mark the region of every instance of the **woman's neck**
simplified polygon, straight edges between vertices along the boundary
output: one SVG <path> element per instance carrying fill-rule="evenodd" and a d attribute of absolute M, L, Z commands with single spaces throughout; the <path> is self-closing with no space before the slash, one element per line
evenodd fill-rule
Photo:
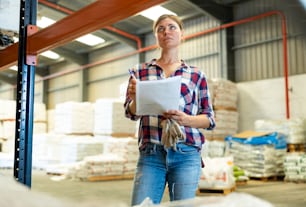
<path fill-rule="evenodd" d="M 158 60 L 157 58 L 157 62 L 168 65 L 169 64 L 173 64 L 181 62 L 181 59 L 179 58 L 178 51 L 172 52 L 168 51 L 170 52 L 162 52 L 161 56 Z"/>

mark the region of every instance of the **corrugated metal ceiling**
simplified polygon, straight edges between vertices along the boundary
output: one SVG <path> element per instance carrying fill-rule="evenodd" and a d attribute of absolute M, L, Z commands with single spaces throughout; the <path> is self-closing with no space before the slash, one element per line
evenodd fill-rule
<path fill-rule="evenodd" d="M 135 41 L 131 40 L 106 29 L 100 28 L 102 29 L 92 33 L 105 39 L 106 43 L 93 47 L 87 46 L 81 43 L 74 41 L 53 50 L 65 58 L 58 60 L 53 60 L 40 56 L 36 70 L 38 74 L 43 76 L 48 74 L 48 66 L 64 60 L 70 61 L 74 61 L 80 64 L 85 64 L 88 53 L 105 46 L 112 44 L 121 43 L 136 47 Z M 230 11 L 232 3 L 238 3 L 238 0 L 208 0 L 204 1 L 200 0 L 170 0 L 161 5 L 174 12 L 183 19 L 192 18 L 199 16 L 207 15 L 205 8 L 208 4 L 208 9 L 212 2 L 215 7 L 222 7 L 226 6 Z M 38 0 L 38 18 L 45 16 L 57 21 L 76 11 L 77 11 L 96 1 L 93 0 Z M 116 24 L 110 26 L 128 33 L 140 37 L 145 33 L 151 32 L 152 21 L 139 15 L 135 15 L 116 23 Z M 14 75 L 10 71 L 6 70 L 0 72 L 0 80 L 13 84 L 16 80 Z M 103 7 L 101 11 L 103 13 Z"/>

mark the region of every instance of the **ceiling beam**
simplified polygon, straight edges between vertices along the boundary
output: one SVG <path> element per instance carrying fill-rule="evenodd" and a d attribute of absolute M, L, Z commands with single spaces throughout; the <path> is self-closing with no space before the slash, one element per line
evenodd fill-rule
<path fill-rule="evenodd" d="M 28 37 L 27 41 L 28 47 L 28 52 L 32 54 L 39 53 L 55 48 L 71 41 L 81 36 L 117 22 L 155 5 L 165 2 L 165 0 L 111 0 L 113 1 L 105 0 L 99 0 L 63 19 L 46 28 L 41 30 L 34 34 Z M 18 47 L 16 43 L 0 51 L 0 71 L 17 62 Z"/>
<path fill-rule="evenodd" d="M 212 0 L 188 0 L 192 3 L 197 6 L 197 7 L 202 9 L 204 13 L 218 20 L 222 23 L 227 23 L 233 21 L 233 14 L 232 7 L 223 6 L 223 5 L 216 3 Z"/>
<path fill-rule="evenodd" d="M 70 61 L 75 63 L 79 65 L 83 65 L 88 63 L 88 56 L 83 54 L 78 54 L 74 52 L 72 52 L 68 50 L 61 47 L 59 47 L 52 50 L 53 51 L 57 53 L 61 56 Z"/>

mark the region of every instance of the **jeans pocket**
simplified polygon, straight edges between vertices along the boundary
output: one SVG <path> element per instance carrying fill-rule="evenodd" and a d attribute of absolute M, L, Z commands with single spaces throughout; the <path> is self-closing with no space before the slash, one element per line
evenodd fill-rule
<path fill-rule="evenodd" d="M 187 154 L 198 153 L 199 151 L 197 147 L 185 144 L 186 143 L 178 143 L 176 147 L 177 147 L 177 151 L 183 154 Z"/>
<path fill-rule="evenodd" d="M 140 150 L 140 154 L 143 155 L 151 155 L 156 154 L 156 144 L 148 143 L 144 148 Z"/>

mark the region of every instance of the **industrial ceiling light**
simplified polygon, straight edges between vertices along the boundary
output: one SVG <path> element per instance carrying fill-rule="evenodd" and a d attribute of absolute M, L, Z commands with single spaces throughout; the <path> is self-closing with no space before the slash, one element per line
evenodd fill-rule
<path fill-rule="evenodd" d="M 91 34 L 87 34 L 87 35 L 82 36 L 76 39 L 76 41 L 77 41 L 90 46 L 94 46 L 105 42 L 105 40 L 104 39 L 97 36 Z M 56 21 L 47 17 L 43 16 L 41 16 L 40 18 L 39 16 L 37 23 L 38 27 L 43 28 L 47 27 L 55 23 Z"/>
<path fill-rule="evenodd" d="M 306 0 L 299 0 L 302 4 L 304 8 L 305 10 L 306 8 Z"/>
<path fill-rule="evenodd" d="M 141 12 L 139 14 L 145 17 L 154 21 L 157 20 L 158 17 L 163 14 L 170 14 L 177 15 L 177 14 L 161 6 L 157 5 L 157 6 L 152 7 Z"/>
<path fill-rule="evenodd" d="M 45 28 L 55 23 L 56 21 L 47 17 L 43 16 L 39 17 L 41 18 L 38 18 L 37 22 L 37 26 L 41 28 Z"/>
<path fill-rule="evenodd" d="M 46 51 L 40 54 L 41 55 L 48 58 L 55 60 L 60 58 L 60 55 L 52 51 L 48 50 L 49 51 Z"/>
<path fill-rule="evenodd" d="M 11 70 L 18 71 L 18 67 L 15 65 L 8 68 Z"/>
<path fill-rule="evenodd" d="M 105 42 L 105 40 L 104 39 L 97 36 L 91 34 L 87 34 L 87 35 L 82 36 L 76 39 L 76 41 L 78 41 L 82 43 L 90 46 L 94 46 Z"/>

